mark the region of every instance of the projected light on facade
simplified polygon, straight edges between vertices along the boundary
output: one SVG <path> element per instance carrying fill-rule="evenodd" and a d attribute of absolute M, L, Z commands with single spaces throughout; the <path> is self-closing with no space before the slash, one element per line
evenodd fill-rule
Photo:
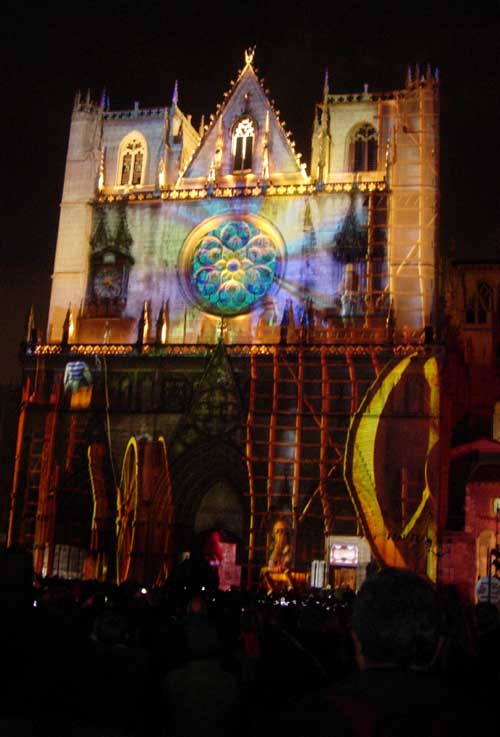
<path fill-rule="evenodd" d="M 435 357 L 427 358 L 416 354 L 395 360 L 384 369 L 367 393 L 351 423 L 347 441 L 344 471 L 351 495 L 374 555 L 384 564 L 411 567 L 426 573 L 432 578 L 436 577 L 436 562 L 433 550 L 435 538 L 435 496 L 437 487 L 439 422 L 439 366 Z"/>
<path fill-rule="evenodd" d="M 280 272 L 280 251 L 274 239 L 255 224 L 247 220 L 226 219 L 203 234 L 199 233 L 191 239 L 191 255 L 187 264 L 187 280 L 194 298 L 203 309 L 214 314 L 231 316 L 248 312 L 265 295 L 269 292 Z"/>

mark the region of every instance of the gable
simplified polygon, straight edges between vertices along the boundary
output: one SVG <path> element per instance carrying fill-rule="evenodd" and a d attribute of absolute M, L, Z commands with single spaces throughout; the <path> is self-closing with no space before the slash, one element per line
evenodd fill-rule
<path fill-rule="evenodd" d="M 300 158 L 296 156 L 276 112 L 268 99 L 254 70 L 252 64 L 248 61 L 225 101 L 221 106 L 180 179 L 181 186 L 189 186 L 189 180 L 217 181 L 228 180 L 227 185 L 242 177 L 259 179 L 288 178 L 304 180 L 300 163 Z M 249 161 L 248 156 L 244 161 L 238 158 L 238 153 L 241 149 L 241 143 L 236 142 L 238 124 L 244 121 L 246 131 L 253 134 L 253 141 L 248 138 L 245 143 L 251 147 L 251 167 L 246 166 Z"/>

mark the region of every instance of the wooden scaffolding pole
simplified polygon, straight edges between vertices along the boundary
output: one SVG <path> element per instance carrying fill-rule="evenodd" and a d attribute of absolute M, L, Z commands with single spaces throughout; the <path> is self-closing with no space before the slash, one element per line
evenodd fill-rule
<path fill-rule="evenodd" d="M 249 407 L 246 429 L 246 456 L 249 485 L 250 513 L 248 540 L 248 557 L 247 580 L 247 588 L 250 589 L 252 582 L 252 578 L 253 568 L 255 564 L 255 539 L 256 517 L 256 494 L 255 481 L 253 469 L 253 453 L 252 430 L 255 419 L 255 396 L 257 376 L 256 365 L 256 356 L 252 353 L 250 357 L 250 384 Z"/>
<path fill-rule="evenodd" d="M 267 489 L 266 512 L 270 513 L 272 505 L 272 499 L 274 491 L 275 473 L 275 465 L 274 460 L 276 437 L 277 414 L 278 406 L 278 389 L 279 371 L 278 350 L 273 350 L 273 377 L 272 400 L 272 406 L 269 425 L 268 444 L 268 468 Z"/>
<path fill-rule="evenodd" d="M 328 365 L 326 360 L 325 347 L 321 347 L 321 376 L 322 398 L 320 429 L 320 472 L 319 491 L 323 512 L 323 522 L 325 535 L 330 535 L 333 527 L 332 513 L 328 498 L 327 489 L 327 480 L 328 476 L 327 463 L 328 435 L 328 415 L 330 407 L 330 389 L 328 371 Z"/>
<path fill-rule="evenodd" d="M 7 539 L 7 547 L 13 546 L 15 541 L 15 524 L 17 513 L 17 508 L 20 477 L 20 471 L 26 416 L 29 400 L 31 388 L 31 383 L 29 377 L 27 377 L 22 392 L 21 403 L 21 407 L 18 424 L 13 477 L 10 502 L 10 509 Z"/>
<path fill-rule="evenodd" d="M 51 407 L 46 418 L 41 467 L 40 481 L 33 550 L 34 556 L 34 571 L 38 574 L 42 573 L 45 549 L 52 546 L 54 541 L 50 537 L 50 530 L 54 528 L 51 524 L 50 515 L 55 513 L 55 506 L 51 495 L 55 493 L 52 486 L 57 476 L 57 472 L 53 465 L 59 407 L 62 390 L 62 382 L 58 382 L 55 386 L 51 399 Z M 47 574 L 51 575 L 52 571 L 47 569 Z"/>
<path fill-rule="evenodd" d="M 292 518 L 292 522 L 294 530 L 293 541 L 294 545 L 293 556 L 293 566 L 296 564 L 295 558 L 297 537 L 298 533 L 298 517 L 300 494 L 301 460 L 302 438 L 304 386 L 304 348 L 301 346 L 299 350 L 298 357 L 297 390 L 297 400 L 295 422 L 295 448 L 293 466 L 292 495 L 291 504 Z"/>

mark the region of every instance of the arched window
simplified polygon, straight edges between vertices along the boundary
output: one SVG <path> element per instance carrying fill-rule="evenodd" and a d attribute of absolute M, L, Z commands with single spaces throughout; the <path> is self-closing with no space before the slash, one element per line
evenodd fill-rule
<path fill-rule="evenodd" d="M 354 130 L 351 137 L 350 148 L 350 165 L 351 171 L 357 172 L 366 171 L 372 171 L 377 169 L 377 155 L 378 147 L 376 130 L 370 124 L 363 124 Z"/>
<path fill-rule="evenodd" d="M 118 184 L 122 186 L 137 186 L 143 184 L 145 171 L 146 155 L 146 145 L 142 136 L 137 133 L 132 133 L 123 141 L 120 147 L 118 174 Z"/>
<path fill-rule="evenodd" d="M 480 282 L 477 287 L 476 292 L 468 297 L 466 304 L 466 322 L 470 324 L 484 324 L 488 322 L 488 314 L 491 313 L 493 306 L 493 290 L 486 282 Z"/>
<path fill-rule="evenodd" d="M 492 288 L 486 283 L 481 282 L 478 286 L 478 323 L 487 323 L 487 315 L 492 311 L 493 297 Z"/>
<path fill-rule="evenodd" d="M 253 121 L 248 117 L 244 117 L 237 122 L 233 130 L 232 141 L 233 167 L 233 171 L 238 172 L 251 170 L 255 135 L 255 127 Z"/>

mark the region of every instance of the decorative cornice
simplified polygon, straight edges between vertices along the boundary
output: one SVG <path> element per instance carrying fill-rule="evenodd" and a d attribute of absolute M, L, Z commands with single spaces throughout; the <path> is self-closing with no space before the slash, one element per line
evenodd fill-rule
<path fill-rule="evenodd" d="M 336 355 L 369 356 L 381 353 L 393 354 L 397 357 L 416 354 L 425 355 L 441 353 L 441 346 L 427 346 L 415 344 L 344 344 L 319 343 L 311 344 L 296 343 L 284 345 L 278 344 L 225 344 L 225 351 L 231 357 L 259 355 L 273 356 L 277 354 L 296 355 L 303 353 L 314 355 Z M 153 358 L 164 357 L 207 356 L 216 350 L 217 344 L 170 344 L 159 346 L 148 344 L 138 347 L 132 344 L 73 344 L 62 346 L 58 344 L 41 344 L 34 346 L 27 345 L 26 356 L 43 357 L 54 356 L 90 356 L 94 355 L 123 357 L 144 356 Z"/>
<path fill-rule="evenodd" d="M 419 88 L 429 88 L 434 89 L 438 87 L 438 80 L 434 79 L 419 79 L 409 84 L 406 89 L 398 90 L 387 92 L 366 92 L 346 94 L 328 94 L 327 100 L 329 104 L 340 104 L 360 102 L 369 102 L 388 101 L 407 97 L 409 92 Z"/>
<path fill-rule="evenodd" d="M 387 191 L 387 180 L 380 181 L 356 182 L 357 181 L 320 184 L 258 185 L 252 186 L 228 187 L 220 186 L 184 189 L 176 188 L 162 191 L 150 192 L 138 192 L 111 194 L 101 194 L 98 198 L 98 203 L 121 203 L 125 202 L 136 203 L 156 201 L 179 200 L 195 200 L 215 198 L 242 198 L 268 196 L 301 196 L 305 194 L 311 194 L 363 192 L 382 192 Z"/>
<path fill-rule="evenodd" d="M 108 111 L 103 114 L 103 119 L 108 121 L 111 120 L 118 120 L 142 118 L 162 118 L 165 116 L 166 108 L 162 107 L 152 108 L 145 109 L 135 108 L 130 110 L 116 111 Z"/>

